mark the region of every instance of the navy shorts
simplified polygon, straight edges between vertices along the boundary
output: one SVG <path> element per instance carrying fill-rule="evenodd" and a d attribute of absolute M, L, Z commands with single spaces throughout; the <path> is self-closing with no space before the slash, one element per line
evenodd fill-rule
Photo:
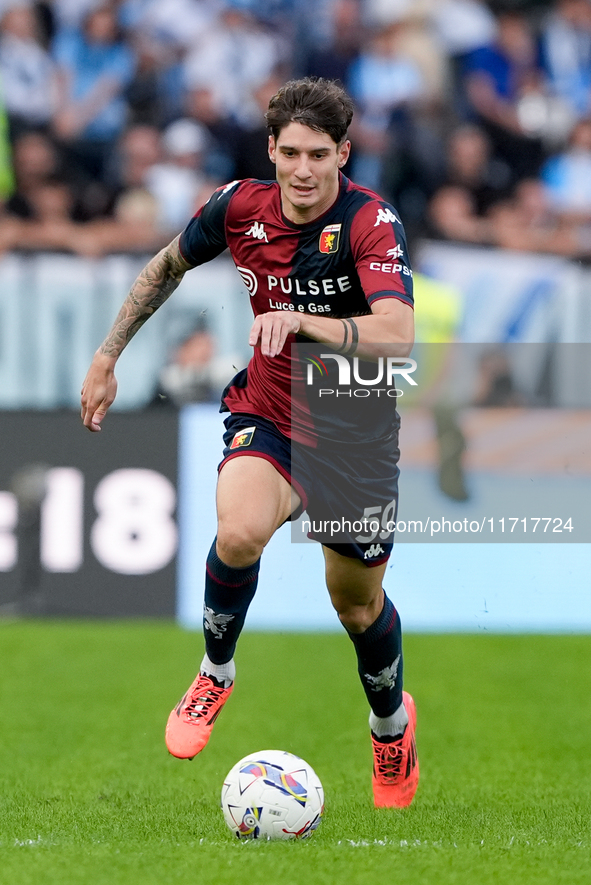
<path fill-rule="evenodd" d="M 259 457 L 269 461 L 290 484 L 301 498 L 302 507 L 290 518 L 295 521 L 305 509 L 307 517 L 301 524 L 308 537 L 343 555 L 360 560 L 369 567 L 386 563 L 392 550 L 398 502 L 399 451 L 397 431 L 391 440 L 378 446 L 324 444 L 320 441 L 317 448 L 297 444 L 281 433 L 271 421 L 257 416 L 245 414 L 231 414 L 225 419 L 224 450 L 219 469 L 230 459 L 247 455 Z"/>

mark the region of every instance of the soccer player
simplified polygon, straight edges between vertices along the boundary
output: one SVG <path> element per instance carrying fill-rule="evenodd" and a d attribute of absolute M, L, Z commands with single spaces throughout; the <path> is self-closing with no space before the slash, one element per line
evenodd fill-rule
<path fill-rule="evenodd" d="M 287 82 L 270 101 L 266 119 L 270 130 L 269 155 L 276 168 L 276 181 L 240 180 L 219 189 L 179 235 L 150 261 L 135 281 L 106 339 L 95 354 L 82 390 L 82 419 L 88 430 L 97 431 L 116 394 L 115 362 L 133 335 L 174 291 L 187 271 L 228 249 L 250 293 L 254 317 L 248 341 L 254 349 L 248 368 L 239 373 L 224 391 L 221 410 L 228 413 L 217 490 L 218 531 L 206 561 L 204 608 L 205 653 L 198 675 L 170 715 L 166 730 L 166 743 L 171 755 L 192 759 L 207 743 L 214 723 L 232 691 L 235 677 L 234 651 L 256 588 L 262 551 L 278 527 L 305 508 L 311 518 L 340 515 L 343 496 L 372 503 L 371 512 L 396 514 L 398 472 L 397 421 L 395 410 L 380 409 L 380 420 L 389 426 L 348 427 L 364 452 L 352 471 L 337 444 L 328 446 L 301 402 L 294 404 L 290 380 L 297 369 L 294 342 L 316 342 L 345 358 L 356 357 L 375 361 L 384 346 L 401 359 L 410 353 L 413 339 L 412 279 L 403 228 L 396 210 L 374 193 L 355 185 L 340 172 L 351 152 L 346 134 L 354 112 L 351 99 L 334 81 L 309 78 Z M 398 613 L 381 586 L 392 544 L 384 537 L 352 533 L 337 543 L 322 539 L 330 599 L 356 650 L 360 678 L 370 705 L 370 725 L 374 759 L 372 783 L 376 806 L 404 807 L 412 803 L 420 773 L 415 744 L 416 711 L 412 697 L 403 690 L 401 627 Z M 348 419 L 335 414 L 338 435 Z"/>

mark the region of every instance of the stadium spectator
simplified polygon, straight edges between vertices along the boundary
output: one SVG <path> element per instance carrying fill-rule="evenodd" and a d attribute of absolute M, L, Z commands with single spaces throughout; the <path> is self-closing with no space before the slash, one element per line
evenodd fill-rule
<path fill-rule="evenodd" d="M 488 216 L 491 226 L 491 240 L 498 247 L 512 250 L 559 254 L 567 257 L 575 257 L 588 252 L 578 227 L 570 221 L 560 219 L 552 209 L 541 181 L 537 179 L 524 179 L 517 184 L 513 195 L 510 199 L 497 202 L 489 211 Z"/>
<path fill-rule="evenodd" d="M 17 137 L 13 145 L 13 160 L 15 180 L 15 188 L 6 205 L 7 210 L 13 215 L 23 218 L 29 218 L 33 214 L 32 201 L 39 186 L 63 171 L 60 154 L 52 140 L 46 135 L 40 132 L 24 133 Z"/>
<path fill-rule="evenodd" d="M 96 230 L 101 242 L 103 252 L 126 252 L 142 252 L 161 247 L 164 239 L 158 223 L 158 205 L 156 199 L 144 188 L 130 188 L 119 195 L 114 206 L 112 218 L 97 222 Z"/>
<path fill-rule="evenodd" d="M 109 160 L 107 180 L 119 192 L 124 189 L 144 187 L 148 170 L 162 159 L 162 147 L 161 134 L 156 127 L 145 125 L 134 125 L 124 130 Z"/>
<path fill-rule="evenodd" d="M 166 364 L 160 371 L 157 390 L 150 405 L 171 405 L 178 408 L 190 403 L 218 401 L 225 382 L 216 377 L 215 364 L 215 340 L 208 328 L 205 316 L 201 315 L 191 330 L 174 348 Z M 224 365 L 226 381 L 229 368 Z"/>
<path fill-rule="evenodd" d="M 523 101 L 543 93 L 544 85 L 543 73 L 538 63 L 538 55 L 532 28 L 524 15 L 514 12 L 504 12 L 498 16 L 498 32 L 494 43 L 469 53 L 464 60 L 464 85 L 471 114 L 486 130 L 496 151 L 511 168 L 515 179 L 537 174 L 543 157 L 541 140 L 537 128 L 540 119 L 528 117 L 529 104 L 523 105 Z"/>
<path fill-rule="evenodd" d="M 430 7 L 430 0 L 399 0 L 383 2 L 380 0 L 380 10 L 374 2 L 364 6 L 364 16 L 371 30 L 386 30 L 392 34 L 392 49 L 402 56 L 415 62 L 420 71 L 428 98 L 441 100 L 447 91 L 449 84 L 447 55 L 432 23 L 432 11 Z"/>
<path fill-rule="evenodd" d="M 252 13 L 241 4 L 240 0 L 226 0 L 226 5 L 221 14 L 220 21 L 205 32 L 193 50 L 187 54 L 184 64 L 184 80 L 187 90 L 203 89 L 211 90 L 221 115 L 246 128 L 258 125 L 260 112 L 254 97 L 254 91 L 267 80 L 280 64 L 287 67 L 289 63 L 289 50 L 279 36 L 261 25 Z"/>
<path fill-rule="evenodd" d="M 208 134 L 208 151 L 205 163 L 206 172 L 213 178 L 224 180 L 229 180 L 236 177 L 234 156 L 235 150 L 236 127 L 223 112 L 214 85 L 200 84 L 187 89 L 185 100 L 185 114 L 204 127 Z"/>
<path fill-rule="evenodd" d="M 53 50 L 58 67 L 59 100 L 53 126 L 56 135 L 68 149 L 72 161 L 91 177 L 102 178 L 108 153 L 125 126 L 127 111 L 124 91 L 131 79 L 134 68 L 134 58 L 131 49 L 122 40 L 119 34 L 115 12 L 110 6 L 104 5 L 90 11 L 85 18 L 82 29 L 62 32 L 57 36 Z"/>
<path fill-rule="evenodd" d="M 163 0 L 123 0 L 120 5 L 119 21 L 128 34 L 140 34 L 164 47 L 186 50 L 195 46 L 201 39 L 204 33 L 216 23 L 220 12 L 221 0 Z"/>
<path fill-rule="evenodd" d="M 542 182 L 538 179 L 524 179 L 518 182 L 511 194 L 495 202 L 482 214 L 478 214 L 474 198 L 467 188 L 451 185 L 442 186 L 430 201 L 428 214 L 429 232 L 434 237 L 452 241 L 494 246 L 504 249 L 558 254 L 567 257 L 584 257 L 590 254 L 591 232 L 573 219 L 561 218 L 553 209 L 548 199 Z"/>
<path fill-rule="evenodd" d="M 448 139 L 444 179 L 431 197 L 428 204 L 423 231 L 436 238 L 483 244 L 491 243 L 492 232 L 486 216 L 487 211 L 493 203 L 509 193 L 510 172 L 502 162 L 492 157 L 488 138 L 482 129 L 474 124 L 463 124 L 452 131 Z"/>
<path fill-rule="evenodd" d="M 492 156 L 490 142 L 483 129 L 474 124 L 462 124 L 451 132 L 447 144 L 445 185 L 451 185 L 467 189 L 473 201 L 476 213 L 482 216 L 494 202 L 508 194 L 511 180 L 510 170 L 502 160 Z"/>
<path fill-rule="evenodd" d="M 144 123 L 162 128 L 185 113 L 184 99 L 186 90 L 183 80 L 183 61 L 188 51 L 198 45 L 206 31 L 216 23 L 220 12 L 220 3 L 214 0 L 124 0 L 119 11 L 119 20 L 128 42 L 135 54 L 137 62 L 135 73 L 126 93 L 130 108 L 130 120 L 131 124 Z"/>
<path fill-rule="evenodd" d="M 56 176 L 50 176 L 37 187 L 30 195 L 31 217 L 21 223 L 18 247 L 33 251 L 44 250 L 70 251 L 88 257 L 95 257 L 103 253 L 102 246 L 96 231 L 91 227 L 74 220 L 75 197 L 67 179 Z"/>
<path fill-rule="evenodd" d="M 162 162 L 155 163 L 146 171 L 145 184 L 147 189 L 157 201 L 158 207 L 157 223 L 160 229 L 169 235 L 183 228 L 186 222 L 211 195 L 220 182 L 215 182 L 207 178 L 202 169 L 202 162 L 207 143 L 206 131 L 195 121 L 188 119 L 179 119 L 170 125 L 163 133 L 162 140 L 164 154 Z"/>
<path fill-rule="evenodd" d="M 67 31 L 81 27 L 86 16 L 93 10 L 103 4 L 106 0 L 51 0 L 51 10 L 54 21 L 56 32 Z"/>
<path fill-rule="evenodd" d="M 430 199 L 426 215 L 426 231 L 437 238 L 484 244 L 492 242 L 492 231 L 486 215 L 488 210 L 495 202 L 509 195 L 512 175 L 505 163 L 492 155 L 490 141 L 484 130 L 475 124 L 465 123 L 452 130 L 447 141 L 445 171 L 442 182 Z"/>
<path fill-rule="evenodd" d="M 427 231 L 432 236 L 439 239 L 489 245 L 492 241 L 492 233 L 491 226 L 487 218 L 478 214 L 474 197 L 466 187 L 447 184 L 438 189 L 429 202 L 426 217 Z"/>
<path fill-rule="evenodd" d="M 263 123 L 249 128 L 235 128 L 231 140 L 234 169 L 233 174 L 235 178 L 246 178 L 275 179 L 275 169 L 269 157 L 268 150 L 268 129 Z M 264 121 L 264 114 L 271 96 L 278 90 L 281 80 L 273 74 L 252 93 L 260 111 L 260 120 Z"/>
<path fill-rule="evenodd" d="M 127 36 L 136 58 L 136 67 L 132 79 L 124 93 L 129 107 L 128 125 L 145 124 L 161 128 L 183 114 L 184 91 L 182 85 L 180 55 L 178 48 L 154 39 L 141 31 Z"/>
<path fill-rule="evenodd" d="M 384 170 L 384 159 L 387 153 L 399 153 L 401 149 L 400 142 L 406 140 L 411 124 L 412 104 L 427 95 L 427 87 L 417 64 L 405 55 L 397 39 L 400 29 L 398 23 L 387 27 L 375 29 L 363 43 L 359 57 L 352 63 L 347 73 L 347 84 L 358 109 L 356 121 L 351 134 L 354 150 L 351 176 L 362 185 L 375 190 L 381 189 Z M 397 144 L 392 144 L 395 136 Z"/>
<path fill-rule="evenodd" d="M 133 251 L 149 248 L 160 242 L 162 235 L 158 218 L 159 213 L 158 202 L 147 186 L 147 177 L 150 170 L 163 159 L 163 151 L 160 132 L 153 126 L 137 125 L 125 130 L 109 160 L 106 178 L 109 210 L 107 216 L 109 222 L 102 226 L 103 243 L 114 239 L 115 250 L 123 250 L 127 246 Z M 121 238 L 117 244 L 118 231 Z"/>
<path fill-rule="evenodd" d="M 567 149 L 549 158 L 542 169 L 542 178 L 552 209 L 561 215 L 584 222 L 591 222 L 591 118 L 580 121 L 573 130 Z"/>
<path fill-rule="evenodd" d="M 496 21 L 489 7 L 484 0 L 429 0 L 428 4 L 436 32 L 447 55 L 452 59 L 459 62 L 469 53 L 486 46 L 494 41 L 496 30 Z"/>
<path fill-rule="evenodd" d="M 541 28 L 541 49 L 544 68 L 553 94 L 564 100 L 575 117 L 586 117 L 591 111 L 591 4 L 586 0 L 558 0 Z"/>
<path fill-rule="evenodd" d="M 49 140 L 40 133 L 27 133 L 17 142 L 15 155 L 17 180 L 17 189 L 6 204 L 6 213 L 0 221 L 0 251 L 10 249 L 32 251 L 56 251 L 72 252 L 88 257 L 96 257 L 105 251 L 99 226 L 80 222 L 77 191 L 63 170 L 59 155 Z"/>
<path fill-rule="evenodd" d="M 382 187 L 404 214 L 410 235 L 414 237 L 422 225 L 427 202 L 443 174 L 444 134 L 449 126 L 450 109 L 446 103 L 451 80 L 449 64 L 434 33 L 426 12 L 420 4 L 413 4 L 395 29 L 394 49 L 418 66 L 424 86 L 421 96 L 407 105 L 405 114 L 394 113 L 390 128 L 388 149 L 383 163 Z"/>
<path fill-rule="evenodd" d="M 40 24 L 34 7 L 20 3 L 12 3 L 0 17 L 0 72 L 6 109 L 9 119 L 11 134 L 14 139 L 20 132 L 33 128 L 47 127 L 50 123 L 56 102 L 56 71 L 54 61 L 41 43 Z"/>
<path fill-rule="evenodd" d="M 6 252 L 13 250 L 18 247 L 19 241 L 21 240 L 22 224 L 21 220 L 12 215 L 0 211 L 0 256 Z"/>
<path fill-rule="evenodd" d="M 73 214 L 76 221 L 86 221 L 109 214 L 109 194 L 102 183 L 79 174 L 76 169 L 68 168 L 61 148 L 45 133 L 32 131 L 19 136 L 14 143 L 13 150 L 16 185 L 7 205 L 8 210 L 13 214 L 23 218 L 32 217 L 31 199 L 38 187 L 50 178 L 58 177 L 67 178 L 75 200 Z"/>
<path fill-rule="evenodd" d="M 357 57 L 359 53 L 363 31 L 362 25 L 361 4 L 356 0 L 335 0 L 332 9 L 332 31 L 329 38 L 317 45 L 311 45 L 301 67 L 307 76 L 320 76 L 345 82 L 349 68 Z"/>

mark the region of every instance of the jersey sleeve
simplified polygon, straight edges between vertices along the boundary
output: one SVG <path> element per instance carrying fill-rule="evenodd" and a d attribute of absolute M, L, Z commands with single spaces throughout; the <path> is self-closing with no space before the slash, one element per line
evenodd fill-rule
<path fill-rule="evenodd" d="M 227 248 L 226 229 L 226 216 L 232 197 L 241 183 L 238 180 L 216 190 L 207 202 L 198 211 L 181 234 L 179 242 L 179 247 L 182 257 L 193 266 L 198 266 L 211 260 L 223 252 Z"/>
<path fill-rule="evenodd" d="M 359 279 L 367 301 L 370 306 L 377 300 L 385 298 L 395 298 L 413 307 L 413 282 L 404 229 L 397 212 L 390 204 L 377 200 L 371 200 L 360 207 L 353 219 L 351 227 L 351 246 Z"/>

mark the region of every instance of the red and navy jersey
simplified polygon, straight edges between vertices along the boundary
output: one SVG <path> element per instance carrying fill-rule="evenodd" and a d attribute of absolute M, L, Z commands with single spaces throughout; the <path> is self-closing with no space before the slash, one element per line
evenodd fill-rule
<path fill-rule="evenodd" d="M 189 264 L 196 266 L 210 260 L 228 248 L 250 296 L 254 316 L 269 311 L 283 310 L 333 317 L 369 315 L 373 303 L 382 298 L 396 298 L 413 307 L 412 278 L 403 226 L 396 210 L 374 193 L 356 185 L 341 174 L 338 198 L 328 211 L 314 221 L 299 225 L 288 220 L 282 212 L 280 187 L 275 181 L 245 180 L 233 182 L 218 190 L 187 225 L 180 238 L 180 252 Z M 311 340 L 299 335 L 289 337 L 281 354 L 274 358 L 262 357 L 259 347 L 255 349 L 246 373 L 237 377 L 224 394 L 224 405 L 233 413 L 257 414 L 270 420 L 287 436 L 292 436 L 293 422 L 291 389 L 292 379 L 291 343 Z"/>

